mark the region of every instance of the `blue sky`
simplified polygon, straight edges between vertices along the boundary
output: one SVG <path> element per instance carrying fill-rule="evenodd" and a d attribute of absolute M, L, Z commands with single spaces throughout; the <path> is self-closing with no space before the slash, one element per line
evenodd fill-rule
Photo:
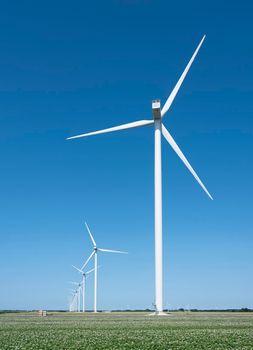
<path fill-rule="evenodd" d="M 91 251 L 91 244 L 83 223 L 87 221 L 99 245 L 105 248 L 127 250 L 129 255 L 100 254 L 98 309 L 150 307 L 154 299 L 153 181 L 153 131 L 151 127 L 71 141 L 64 141 L 67 136 L 151 117 L 151 100 L 158 97 L 164 103 L 202 36 L 207 33 L 206 40 L 164 122 L 213 196 L 215 201 L 211 202 L 164 140 L 163 147 L 164 263 L 165 307 L 196 307 L 200 308 L 253 307 L 252 294 L 253 245 L 252 222 L 253 177 L 252 154 L 253 147 L 252 94 L 253 69 L 252 14 L 252 1 L 179 1 L 117 0 L 86 2 L 74 0 L 49 2 L 15 1 L 0 5 L 0 122 L 1 128 L 0 219 L 0 309 L 66 308 L 69 285 L 66 281 L 79 279 L 71 264 L 80 266 Z M 88 281 L 88 307 L 92 306 L 92 276 Z"/>

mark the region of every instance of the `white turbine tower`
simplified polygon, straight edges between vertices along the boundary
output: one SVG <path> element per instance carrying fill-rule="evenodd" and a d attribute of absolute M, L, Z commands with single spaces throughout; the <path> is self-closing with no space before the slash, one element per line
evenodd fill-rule
<path fill-rule="evenodd" d="M 97 273 L 98 267 L 97 262 L 98 256 L 97 258 L 98 252 L 116 253 L 127 254 L 127 252 L 119 251 L 115 250 L 111 250 L 102 248 L 98 248 L 96 243 L 86 222 L 85 223 L 86 227 L 88 231 L 90 238 L 92 242 L 93 247 L 93 251 L 92 252 L 82 267 L 81 270 L 84 270 L 85 267 L 93 256 L 94 256 L 94 311 L 96 314 L 97 310 Z"/>
<path fill-rule="evenodd" d="M 76 269 L 76 270 L 82 274 L 82 309 L 84 313 L 86 308 L 85 305 L 85 299 L 86 287 L 86 283 L 87 275 L 88 275 L 95 270 L 94 268 L 86 272 L 85 272 L 82 270 L 73 265 L 71 266 Z"/>
<path fill-rule="evenodd" d="M 155 296 L 156 314 L 163 315 L 163 260 L 162 237 L 162 174 L 161 151 L 161 135 L 165 136 L 164 137 L 185 165 L 208 196 L 212 199 L 212 197 L 192 167 L 169 132 L 162 123 L 162 119 L 171 106 L 194 60 L 205 38 L 205 35 L 200 42 L 194 53 L 182 74 L 168 98 L 162 109 L 160 107 L 160 100 L 155 100 L 152 102 L 153 120 L 141 120 L 102 130 L 87 133 L 67 138 L 67 140 L 116 131 L 144 126 L 153 125 L 154 127 L 154 205 L 154 216 L 155 246 Z"/>

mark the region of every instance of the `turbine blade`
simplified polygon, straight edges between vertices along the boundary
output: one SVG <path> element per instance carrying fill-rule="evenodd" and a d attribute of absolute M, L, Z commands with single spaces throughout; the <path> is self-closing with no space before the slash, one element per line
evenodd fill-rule
<path fill-rule="evenodd" d="M 202 188 L 210 198 L 211 199 L 213 200 L 212 196 L 210 194 L 198 176 L 186 158 L 178 146 L 173 138 L 163 124 L 162 125 L 162 133 L 165 138 L 168 142 L 172 148 L 176 153 L 188 169 L 197 181 Z"/>
<path fill-rule="evenodd" d="M 139 121 L 133 122 L 117 126 L 101 130 L 93 132 L 91 132 L 75 136 L 67 138 L 66 140 L 67 140 L 84 137 L 89 136 L 106 133 L 123 130 L 126 129 L 135 128 L 139 127 L 153 124 L 155 122 L 152 120 L 141 120 Z"/>
<path fill-rule="evenodd" d="M 86 272 L 85 271 L 85 275 L 86 275 L 94 271 L 96 269 L 94 268 L 90 270 Z M 99 269 L 99 266 L 98 267 Z"/>
<path fill-rule="evenodd" d="M 168 98 L 165 104 L 162 109 L 161 114 L 162 118 L 164 116 L 167 111 L 168 111 L 176 96 L 187 74 L 198 52 L 205 38 L 205 34 L 199 44 L 190 60 L 185 69 L 174 88 Z"/>
<path fill-rule="evenodd" d="M 81 273 L 83 273 L 83 271 L 75 266 L 73 265 L 71 266 Z"/>
<path fill-rule="evenodd" d="M 106 252 L 115 253 L 128 254 L 128 252 L 121 251 L 113 250 L 106 249 L 98 248 L 99 251 Z"/>
<path fill-rule="evenodd" d="M 80 283 L 69 281 L 67 282 L 73 284 L 78 285 Z"/>
<path fill-rule="evenodd" d="M 90 236 L 91 240 L 93 244 L 93 246 L 96 246 L 96 243 L 92 235 L 87 223 L 85 221 L 85 225 Z"/>
<path fill-rule="evenodd" d="M 95 251 L 93 251 L 84 264 L 81 268 L 82 271 L 84 268 L 88 263 L 92 257 L 95 253 Z"/>

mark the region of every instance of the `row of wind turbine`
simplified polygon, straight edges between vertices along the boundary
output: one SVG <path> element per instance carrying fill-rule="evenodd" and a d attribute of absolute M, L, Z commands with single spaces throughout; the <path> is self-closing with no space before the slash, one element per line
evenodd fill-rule
<path fill-rule="evenodd" d="M 98 265 L 98 253 L 101 252 L 110 253 L 127 254 L 127 252 L 121 251 L 102 248 L 97 247 L 96 241 L 93 236 L 87 223 L 85 221 L 85 225 L 87 230 L 93 247 L 91 253 L 81 268 L 77 267 L 73 265 L 71 266 L 82 275 L 82 281 L 78 283 L 76 282 L 69 282 L 79 286 L 72 294 L 72 298 L 69 309 L 71 311 L 81 311 L 81 292 L 82 294 L 82 311 L 85 312 L 86 310 L 86 285 L 87 287 L 86 280 L 90 273 L 94 272 L 94 306 L 93 310 L 96 314 L 97 310 L 97 284 L 98 274 L 97 274 L 99 266 Z M 84 272 L 86 267 L 93 257 L 94 259 L 94 267 L 88 271 Z M 73 310 L 73 305 L 74 307 L 75 310 Z"/>

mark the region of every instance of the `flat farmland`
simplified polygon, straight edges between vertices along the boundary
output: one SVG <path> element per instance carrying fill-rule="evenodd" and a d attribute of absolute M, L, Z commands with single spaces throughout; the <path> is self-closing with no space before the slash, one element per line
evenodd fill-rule
<path fill-rule="evenodd" d="M 253 349 L 253 313 L 230 312 L 226 313 L 200 312 L 176 312 L 167 317 L 151 317 L 144 313 L 101 313 L 95 314 L 53 313 L 44 318 L 31 313 L 15 314 L 0 314 L 0 350 L 10 349 L 21 350 L 31 349 L 38 350 L 75 350 L 84 349 L 91 350 L 108 349 L 112 350 L 143 349 L 163 350 L 218 349 L 229 349 L 246 350 Z"/>

